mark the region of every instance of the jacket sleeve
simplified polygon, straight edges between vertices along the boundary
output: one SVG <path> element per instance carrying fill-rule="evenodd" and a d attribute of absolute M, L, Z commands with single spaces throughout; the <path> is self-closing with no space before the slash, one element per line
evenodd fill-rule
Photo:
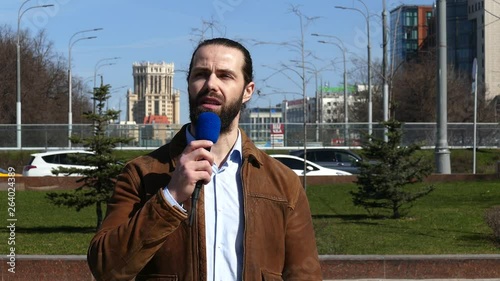
<path fill-rule="evenodd" d="M 317 249 L 309 204 L 306 194 L 299 180 L 298 181 L 297 196 L 297 200 L 291 213 L 287 220 L 286 234 L 285 239 L 285 266 L 282 275 L 284 280 L 322 280 L 322 274 Z"/>
<path fill-rule="evenodd" d="M 129 163 L 119 177 L 115 187 L 115 191 L 107 207 L 107 214 L 99 230 L 91 241 L 88 251 L 88 263 L 94 277 L 98 280 L 129 280 L 134 278 L 143 268 L 159 249 L 167 237 L 187 218 L 186 214 L 166 202 L 161 189 L 148 200 L 143 203 L 144 197 L 140 195 L 141 183 L 137 167 Z"/>

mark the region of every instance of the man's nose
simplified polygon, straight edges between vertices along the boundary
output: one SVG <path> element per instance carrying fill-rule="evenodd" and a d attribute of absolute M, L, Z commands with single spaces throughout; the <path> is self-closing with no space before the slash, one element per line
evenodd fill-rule
<path fill-rule="evenodd" d="M 218 78 L 216 74 L 215 73 L 211 73 L 207 78 L 206 85 L 209 92 L 211 92 L 217 89 L 218 82 Z"/>

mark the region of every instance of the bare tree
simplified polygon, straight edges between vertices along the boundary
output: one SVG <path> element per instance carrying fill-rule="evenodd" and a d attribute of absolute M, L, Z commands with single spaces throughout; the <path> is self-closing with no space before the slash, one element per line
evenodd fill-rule
<path fill-rule="evenodd" d="M 53 43 L 47 39 L 46 31 L 42 30 L 32 37 L 27 31 L 20 32 L 21 70 L 22 91 L 21 95 L 22 107 L 22 124 L 63 124 L 67 122 L 68 106 L 67 61 L 63 56 L 54 52 Z M 0 108 L 3 112 L 0 116 L 0 124 L 15 124 L 16 120 L 17 80 L 16 76 L 17 70 L 16 66 L 17 62 L 16 48 L 17 34 L 10 26 L 0 26 Z M 90 98 L 78 97 L 73 100 L 74 112 L 83 112 L 90 109 Z M 81 120 L 81 116 L 75 116 L 75 121 Z"/>
<path fill-rule="evenodd" d="M 222 25 L 219 21 L 215 20 L 212 16 L 209 20 L 201 19 L 201 27 L 193 28 L 191 30 L 191 34 L 193 37 L 191 40 L 195 45 L 207 39 L 212 38 L 219 36 L 225 36 L 226 32 L 226 27 Z"/>
<path fill-rule="evenodd" d="M 403 65 L 393 78 L 392 116 L 398 120 L 405 122 L 434 122 L 436 119 L 436 97 L 437 93 L 436 68 L 436 62 L 432 53 L 424 57 L 420 56 L 417 60 L 406 62 Z M 451 64 L 448 68 L 448 80 L 447 84 L 448 92 L 448 110 L 449 122 L 471 122 L 473 117 L 473 101 L 471 93 L 471 81 L 468 75 L 455 70 Z"/>
<path fill-rule="evenodd" d="M 366 60 L 355 57 L 351 57 L 351 64 L 353 67 L 349 70 L 348 77 L 350 77 L 350 85 L 357 85 L 366 86 L 365 89 L 356 93 L 355 103 L 349 107 L 350 119 L 353 122 L 368 122 L 368 96 L 369 94 L 367 86 L 368 85 L 367 76 Z M 383 121 L 383 106 L 382 87 L 383 83 L 382 76 L 382 64 L 380 60 L 372 60 L 371 64 L 372 76 L 372 100 L 373 110 L 372 115 L 374 123 Z"/>

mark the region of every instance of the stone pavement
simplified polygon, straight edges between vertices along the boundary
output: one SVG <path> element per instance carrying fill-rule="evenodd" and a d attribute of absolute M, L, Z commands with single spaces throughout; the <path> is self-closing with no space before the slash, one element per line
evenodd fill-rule
<path fill-rule="evenodd" d="M 346 255 L 324 255 L 320 257 L 324 280 L 347 281 L 372 281 L 383 280 L 396 281 L 400 280 L 409 281 L 420 281 L 424 280 L 435 281 L 500 281 L 500 255 L 420 255 L 416 256 L 404 255 L 391 256 L 375 255 L 356 255 L 352 256 Z M 34 276 L 39 281 L 50 280 L 67 281 L 93 280 L 88 268 L 85 255 L 15 255 L 16 274 L 8 272 L 10 259 L 7 255 L 0 256 L 1 280 L 33 280 Z"/>

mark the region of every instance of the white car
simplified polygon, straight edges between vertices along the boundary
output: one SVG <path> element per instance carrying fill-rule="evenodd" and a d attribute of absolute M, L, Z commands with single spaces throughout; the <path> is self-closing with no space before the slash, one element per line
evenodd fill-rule
<path fill-rule="evenodd" d="M 80 163 L 75 163 L 75 159 L 71 155 L 80 154 L 89 155 L 93 155 L 94 153 L 89 151 L 81 150 L 59 150 L 57 151 L 50 151 L 48 152 L 31 154 L 31 158 L 28 165 L 24 166 L 23 172 L 23 176 L 36 176 L 40 177 L 51 176 L 58 176 L 54 174 L 53 175 L 52 170 L 59 167 L 72 168 L 80 168 L 82 169 L 93 168 Z M 76 174 L 71 174 L 71 176 L 80 176 L 82 175 Z M 63 175 L 62 173 L 57 175 Z"/>
<path fill-rule="evenodd" d="M 306 176 L 333 176 L 352 175 L 351 173 L 335 169 L 327 168 L 321 166 L 306 159 Z M 297 156 L 282 154 L 273 154 L 269 156 L 271 156 L 284 164 L 294 171 L 297 175 L 302 176 L 304 175 L 304 159 Z"/>

